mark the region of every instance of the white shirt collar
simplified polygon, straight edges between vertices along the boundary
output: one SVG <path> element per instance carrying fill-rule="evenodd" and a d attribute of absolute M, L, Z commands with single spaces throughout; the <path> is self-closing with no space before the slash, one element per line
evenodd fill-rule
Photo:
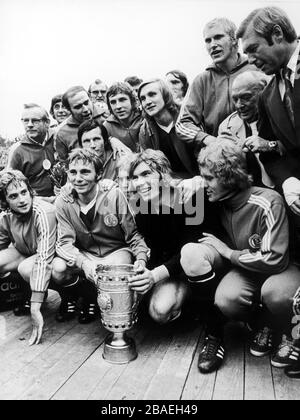
<path fill-rule="evenodd" d="M 294 51 L 287 65 L 287 69 L 288 68 L 291 70 L 290 81 L 293 87 L 294 87 L 295 76 L 297 67 L 298 60 L 300 52 L 300 42 L 298 42 L 297 45 L 296 49 Z"/>
<path fill-rule="evenodd" d="M 161 129 L 168 133 L 170 133 L 170 132 L 174 125 L 174 123 L 172 120 L 171 122 L 168 126 L 164 126 L 158 123 L 157 124 Z"/>

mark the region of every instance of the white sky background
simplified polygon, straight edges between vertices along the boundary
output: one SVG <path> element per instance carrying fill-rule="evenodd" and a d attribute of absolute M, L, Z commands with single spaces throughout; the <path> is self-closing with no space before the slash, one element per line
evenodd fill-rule
<path fill-rule="evenodd" d="M 0 134 L 14 136 L 23 132 L 20 119 L 24 103 L 35 102 L 49 109 L 51 97 L 58 93 L 62 93 L 71 86 L 80 84 L 86 87 L 98 77 L 109 84 L 121 80 L 130 75 L 137 75 L 145 79 L 152 77 L 163 77 L 167 71 L 178 68 L 186 73 L 190 81 L 210 63 L 203 41 L 202 31 L 206 22 L 216 17 L 226 16 L 238 25 L 253 8 L 274 5 L 283 8 L 289 15 L 299 34 L 300 30 L 300 0 L 247 1 L 241 0 L 103 0 L 0 0 Z"/>

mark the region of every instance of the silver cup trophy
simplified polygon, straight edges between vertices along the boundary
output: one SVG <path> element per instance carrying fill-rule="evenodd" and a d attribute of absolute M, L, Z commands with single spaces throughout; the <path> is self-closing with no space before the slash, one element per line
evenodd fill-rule
<path fill-rule="evenodd" d="M 134 340 L 126 335 L 126 331 L 130 329 L 137 321 L 137 310 L 138 298 L 137 293 L 133 291 L 129 288 L 128 279 L 136 274 L 132 264 L 120 264 L 118 265 L 98 265 L 96 272 L 96 284 L 98 295 L 97 301 L 101 312 L 102 323 L 105 328 L 113 334 L 108 335 L 105 341 L 103 353 L 103 358 L 111 363 L 120 364 L 128 363 L 137 357 L 137 353 Z"/>

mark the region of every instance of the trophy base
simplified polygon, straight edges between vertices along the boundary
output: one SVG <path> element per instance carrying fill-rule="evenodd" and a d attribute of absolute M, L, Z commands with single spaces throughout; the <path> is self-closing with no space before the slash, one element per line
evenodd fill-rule
<path fill-rule="evenodd" d="M 112 336 L 108 336 L 105 341 L 102 357 L 108 362 L 114 364 L 125 364 L 137 358 L 137 353 L 135 344 L 134 340 L 128 337 L 123 342 L 116 345 L 113 342 Z"/>

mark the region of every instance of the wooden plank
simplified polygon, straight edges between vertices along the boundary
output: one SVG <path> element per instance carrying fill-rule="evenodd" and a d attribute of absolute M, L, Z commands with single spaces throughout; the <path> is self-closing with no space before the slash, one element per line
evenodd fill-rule
<path fill-rule="evenodd" d="M 224 340 L 225 338 L 225 343 L 226 355 L 223 364 L 217 373 L 213 397 L 214 400 L 243 400 L 244 394 L 244 343 L 245 339 L 244 336 L 245 332 L 244 327 L 237 323 L 231 323 L 226 326 Z"/>
<path fill-rule="evenodd" d="M 7 334 L 3 340 L 0 340 L 0 349 L 1 353 L 0 366 L 0 383 L 4 383 L 7 381 L 28 363 L 32 361 L 36 357 L 43 352 L 74 326 L 77 322 L 76 320 L 60 324 L 55 321 L 54 314 L 56 312 L 60 299 L 57 293 L 53 291 L 51 291 L 43 309 L 44 321 L 45 323 L 42 341 L 39 345 L 28 347 L 28 341 L 31 331 L 31 326 L 30 317 L 26 316 L 8 318 L 9 322 L 14 324 L 17 322 L 18 327 L 12 328 L 9 334 Z"/>
<path fill-rule="evenodd" d="M 26 316 L 16 317 L 12 311 L 7 311 L 0 314 L 1 329 L 0 338 L 0 346 L 7 343 L 11 339 L 18 337 L 20 340 L 25 339 L 23 335 L 24 330 L 31 328 L 30 316 Z M 45 328 L 47 328 L 47 321 L 54 317 L 54 314 L 58 307 L 60 299 L 57 293 L 52 291 L 49 295 L 47 301 L 43 306 L 42 311 L 44 318 L 45 324 Z M 5 350 L 1 347 L 1 352 Z M 29 335 L 30 330 L 26 331 Z"/>
<path fill-rule="evenodd" d="M 5 350 L 5 353 L 1 353 L 0 366 L 0 381 L 1 387 L 12 378 L 20 371 L 42 354 L 52 348 L 54 344 L 60 340 L 75 325 L 76 321 L 60 324 L 56 323 L 44 331 L 43 341 L 39 345 L 28 347 L 28 341 L 20 341 L 16 339 L 15 341 L 10 341 Z"/>
<path fill-rule="evenodd" d="M 249 350 L 249 346 L 246 344 L 245 355 L 245 391 L 244 400 L 275 400 L 275 396 L 270 362 L 270 357 L 256 357 L 251 355 Z"/>
<path fill-rule="evenodd" d="M 280 369 L 272 367 L 272 371 L 274 387 L 275 394 L 276 400 L 300 400 L 300 379 L 292 379 L 288 377 L 284 373 L 284 369 Z"/>
<path fill-rule="evenodd" d="M 126 364 L 122 365 L 117 365 L 111 364 L 104 360 L 102 356 L 103 348 L 102 344 L 89 358 L 55 394 L 51 399 L 58 400 L 67 400 L 71 399 L 76 400 L 87 400 L 93 393 L 98 396 L 94 399 L 101 399 L 101 396 L 111 388 L 119 375 L 127 366 Z M 139 328 L 135 327 L 130 333 L 130 336 L 135 338 L 137 346 L 139 348 L 140 337 L 145 335 L 143 331 L 142 335 Z"/>
<path fill-rule="evenodd" d="M 204 374 L 200 373 L 197 366 L 199 353 L 201 348 L 203 347 L 203 343 L 205 338 L 205 331 L 202 329 L 201 335 L 194 356 L 190 371 L 187 379 L 184 385 L 181 400 L 211 400 L 213 396 L 214 389 L 216 377 L 216 372 L 208 374 Z"/>
<path fill-rule="evenodd" d="M 152 323 L 148 326 L 143 327 L 148 329 L 144 339 L 139 346 L 139 356 L 135 361 L 131 362 L 118 378 L 109 392 L 105 395 L 105 399 L 122 400 L 142 400 L 152 378 L 156 373 L 168 349 L 172 339 L 173 329 L 168 325 L 163 326 Z"/>
<path fill-rule="evenodd" d="M 164 399 L 169 400 L 179 400 L 181 396 L 183 387 L 190 370 L 200 333 L 201 333 L 201 325 L 195 325 L 193 330 L 190 329 L 183 331 L 174 332 L 173 338 L 156 373 L 151 382 L 143 399 L 156 400 Z"/>
<path fill-rule="evenodd" d="M 16 376 L 6 383 L 4 388 L 0 395 L 2 399 L 49 399 L 57 390 L 81 365 L 100 344 L 105 336 L 99 337 L 88 334 L 76 334 L 71 330 L 58 341 L 48 348 L 31 362 L 24 367 Z"/>

